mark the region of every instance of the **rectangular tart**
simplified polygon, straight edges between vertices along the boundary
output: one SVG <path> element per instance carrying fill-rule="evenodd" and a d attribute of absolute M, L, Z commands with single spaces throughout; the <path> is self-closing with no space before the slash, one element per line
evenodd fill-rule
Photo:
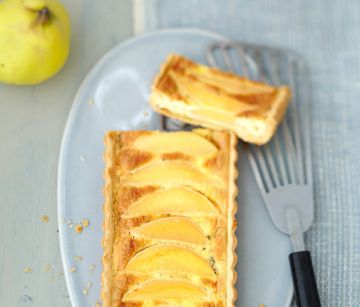
<path fill-rule="evenodd" d="M 241 139 L 247 142 L 260 145 L 268 142 L 275 132 L 278 124 L 282 119 L 287 107 L 291 93 L 287 86 L 274 87 L 263 83 L 252 81 L 229 72 L 225 72 L 199 64 L 179 55 L 170 55 L 162 66 L 161 70 L 153 84 L 150 103 L 154 110 L 167 116 L 193 124 L 213 129 L 233 131 Z"/>
<path fill-rule="evenodd" d="M 231 133 L 201 129 L 190 131 L 168 132 L 152 131 L 111 131 L 105 135 L 105 198 L 103 231 L 103 248 L 102 299 L 104 307 L 129 307 L 142 306 L 233 307 L 236 296 L 234 285 L 237 276 L 234 268 L 236 260 L 235 250 L 236 240 L 234 233 L 236 225 L 235 217 L 236 207 L 235 199 L 237 190 L 235 181 L 237 174 L 235 163 L 237 158 L 236 146 L 237 138 Z"/>

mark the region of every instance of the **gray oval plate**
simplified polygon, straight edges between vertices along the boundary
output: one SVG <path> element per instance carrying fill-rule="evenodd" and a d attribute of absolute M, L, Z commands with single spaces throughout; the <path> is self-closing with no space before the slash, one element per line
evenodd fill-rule
<path fill-rule="evenodd" d="M 133 38 L 119 45 L 109 52 L 90 72 L 79 89 L 66 125 L 60 155 L 58 181 L 58 207 L 61 253 L 68 290 L 73 306 L 91 306 L 99 299 L 102 249 L 100 244 L 102 235 L 103 176 L 103 138 L 106 131 L 113 129 L 129 130 L 144 129 L 160 129 L 160 117 L 152 111 L 147 102 L 152 81 L 161 64 L 169 53 L 175 52 L 204 63 L 207 46 L 215 41 L 225 39 L 219 35 L 204 31 L 192 29 L 176 29 L 156 32 Z M 276 230 L 267 213 L 247 161 L 240 149 L 239 169 L 238 224 L 237 236 L 239 240 L 237 251 L 239 260 L 237 266 L 238 278 L 237 285 L 238 295 L 237 306 L 246 307 L 256 307 L 263 303 L 267 307 L 285 307 L 289 306 L 293 292 L 287 256 L 291 250 L 289 239 Z M 73 224 L 87 218 L 91 225 L 80 234 L 76 234 L 62 219 L 70 219 Z M 79 262 L 75 261 L 75 256 L 80 256 L 84 259 Z M 71 273 L 70 267 L 76 267 L 78 271 Z"/>

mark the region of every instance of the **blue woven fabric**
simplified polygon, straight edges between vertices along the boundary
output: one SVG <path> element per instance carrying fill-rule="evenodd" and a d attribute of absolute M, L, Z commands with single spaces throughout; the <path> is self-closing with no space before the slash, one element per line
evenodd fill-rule
<path fill-rule="evenodd" d="M 185 1 L 173 0 L 145 0 L 145 30 L 152 30 L 169 27 L 196 27 L 216 31 L 234 40 L 288 47 L 297 51 L 304 57 L 311 69 L 312 100 L 312 136 L 316 209 L 315 223 L 307 235 L 307 245 L 313 252 L 313 258 L 323 306 L 360 306 L 360 137 L 360 1 L 353 0 L 347 1 L 260 0 L 253 1 L 237 0 L 189 0 Z"/>

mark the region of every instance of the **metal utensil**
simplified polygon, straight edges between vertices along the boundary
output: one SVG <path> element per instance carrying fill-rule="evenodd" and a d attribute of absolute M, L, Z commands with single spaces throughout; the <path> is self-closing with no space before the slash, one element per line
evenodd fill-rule
<path fill-rule="evenodd" d="M 297 305 L 301 307 L 317 307 L 321 306 L 310 254 L 305 248 L 303 233 L 309 229 L 313 221 L 314 211 L 311 152 L 309 130 L 309 90 L 305 66 L 301 59 L 294 53 L 287 50 L 227 41 L 213 44 L 208 48 L 207 59 L 209 65 L 233 72 L 251 79 L 265 82 L 269 84 L 277 85 L 288 84 L 292 90 L 292 101 L 286 116 L 270 143 L 264 146 L 247 145 L 247 150 L 249 162 L 268 211 L 275 226 L 283 233 L 290 236 L 294 252 L 289 255 Z M 193 126 L 163 116 L 162 124 L 163 130 L 188 130 Z"/>
<path fill-rule="evenodd" d="M 309 130 L 308 96 L 309 92 L 306 72 L 303 61 L 294 53 L 280 49 L 228 42 L 220 42 L 209 47 L 207 58 L 211 65 L 226 69 L 249 78 L 276 85 L 287 84 L 291 87 L 293 96 L 287 115 L 271 142 L 264 146 L 248 146 L 247 150 L 249 162 L 268 211 L 275 226 L 282 232 L 290 236 L 294 252 L 289 256 L 297 304 L 300 307 L 320 307 L 320 302 L 310 254 L 305 248 L 303 237 L 303 233 L 309 229 L 313 221 L 314 209 L 311 152 Z"/>

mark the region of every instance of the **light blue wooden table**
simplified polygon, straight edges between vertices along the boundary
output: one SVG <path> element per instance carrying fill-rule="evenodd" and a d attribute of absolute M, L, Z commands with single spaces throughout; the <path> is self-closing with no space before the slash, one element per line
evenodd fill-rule
<path fill-rule="evenodd" d="M 66 119 L 74 96 L 82 80 L 88 71 L 105 52 L 124 39 L 132 35 L 132 0 L 108 0 L 104 1 L 86 0 L 75 1 L 63 0 L 71 16 L 73 34 L 70 58 L 61 73 L 49 81 L 34 87 L 16 87 L 0 85 L 0 259 L 0 307 L 24 306 L 53 307 L 70 306 L 62 270 L 57 232 L 56 193 L 57 167 L 60 143 Z M 46 223 L 41 220 L 41 215 L 47 215 L 50 220 Z"/>

